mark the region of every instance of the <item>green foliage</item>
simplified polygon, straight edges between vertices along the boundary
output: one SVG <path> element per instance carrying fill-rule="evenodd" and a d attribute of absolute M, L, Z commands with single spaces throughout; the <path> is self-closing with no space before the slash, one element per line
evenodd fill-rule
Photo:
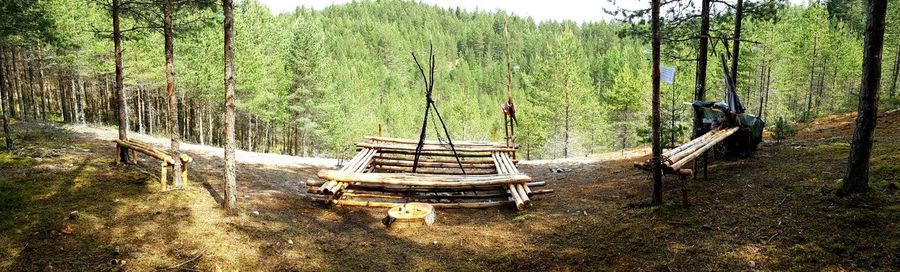
<path fill-rule="evenodd" d="M 787 123 L 783 117 L 779 117 L 775 123 L 772 132 L 772 137 L 778 142 L 787 138 L 791 136 L 797 132 L 790 124 Z"/>
<path fill-rule="evenodd" d="M 343 156 L 351 152 L 352 143 L 383 128 L 385 136 L 417 138 L 425 104 L 421 77 L 409 53 L 415 51 L 423 54 L 432 43 L 436 59 L 434 98 L 455 140 L 502 140 L 504 128 L 500 104 L 506 101 L 506 50 L 503 13 L 448 9 L 407 1 L 359 1 L 318 10 L 302 9 L 274 16 L 261 2 L 241 1 L 235 8 L 236 48 L 236 90 L 239 124 L 263 123 L 283 146 L 283 139 L 294 136 L 305 155 Z M 650 69 L 643 37 L 619 36 L 628 26 L 622 23 L 536 22 L 529 18 L 510 16 L 508 29 L 512 67 L 512 92 L 518 115 L 516 141 L 529 158 L 561 157 L 567 131 L 569 154 L 578 156 L 639 145 L 647 140 L 650 93 Z M 744 22 L 742 52 L 738 78 L 739 94 L 750 112 L 756 113 L 766 92 L 764 72 L 771 68 L 771 84 L 764 117 L 783 119 L 782 126 L 802 118 L 809 103 L 812 116 L 854 109 L 861 65 L 862 37 L 854 30 L 852 19 L 838 16 L 831 5 L 787 6 L 762 4 Z M 178 95 L 220 109 L 222 96 L 222 17 L 211 1 L 185 1 L 189 5 L 176 9 L 175 47 Z M 109 12 L 106 6 L 75 0 L 37 2 L 52 25 L 48 27 L 61 42 L 46 43 L 47 66 L 87 77 L 108 77 L 112 72 L 112 42 L 106 34 L 111 29 Z M 688 139 L 691 111 L 682 103 L 692 101 L 694 68 L 695 40 L 663 42 L 665 65 L 678 68 L 675 86 L 662 86 L 662 138 L 664 145 L 675 145 Z M 138 88 L 159 93 L 164 85 L 163 44 L 159 31 L 126 31 L 123 56 L 126 90 Z M 721 42 L 713 43 L 707 82 L 707 100 L 723 100 L 722 71 L 716 54 L 724 52 Z M 123 29 L 152 25 L 157 21 L 134 10 L 144 2 L 122 1 L 132 9 L 123 16 Z M 697 26 L 696 18 L 687 18 L 682 26 L 668 25 L 671 37 L 690 35 Z M 714 14 L 713 28 L 723 36 L 731 25 L 730 14 Z M 898 5 L 891 5 L 887 22 L 889 38 L 898 34 Z M 898 39 L 888 38 L 884 60 L 892 59 Z M 665 13 L 669 20 L 685 14 Z M 429 138 L 435 138 L 435 127 L 429 127 Z M 886 76 L 894 69 L 886 64 Z"/>

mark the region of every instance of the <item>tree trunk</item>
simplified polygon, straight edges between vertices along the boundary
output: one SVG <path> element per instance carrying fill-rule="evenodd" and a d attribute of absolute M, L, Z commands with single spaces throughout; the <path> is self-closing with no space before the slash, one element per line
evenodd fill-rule
<path fill-rule="evenodd" d="M 817 36 L 814 36 L 813 50 L 812 55 L 811 62 L 812 62 L 810 70 L 810 85 L 807 100 L 806 110 L 803 115 L 803 119 L 807 121 L 810 117 L 810 115 L 812 104 L 812 98 L 814 90 L 815 66 L 817 54 Z"/>
<path fill-rule="evenodd" d="M 146 90 L 142 87 L 136 89 L 137 92 L 135 96 L 136 102 L 136 110 L 137 120 L 136 124 L 139 133 L 143 134 L 146 132 L 145 125 L 146 121 L 145 114 L 145 103 L 146 99 L 145 94 Z"/>
<path fill-rule="evenodd" d="M 253 119 L 252 115 L 247 115 L 247 119 L 246 140 L 246 150 L 250 152 L 253 152 Z"/>
<path fill-rule="evenodd" d="M 858 115 L 856 119 L 856 127 L 853 138 L 848 162 L 848 166 L 842 187 L 838 193 L 844 195 L 868 191 L 868 177 L 869 163 L 878 113 L 877 104 L 881 78 L 881 57 L 883 49 L 887 0 L 868 0 L 868 16 L 865 34 L 861 86 L 860 90 Z"/>
<path fill-rule="evenodd" d="M 826 58 L 823 63 L 823 67 L 821 72 L 819 78 L 817 85 L 817 92 L 815 102 L 814 114 L 818 115 L 821 104 L 823 97 L 826 93 L 826 91 L 824 88 L 824 81 L 826 74 L 826 70 L 828 66 L 828 59 Z"/>
<path fill-rule="evenodd" d="M 7 151 L 12 151 L 14 148 L 8 124 L 9 122 L 7 114 L 8 104 L 7 106 L 8 98 L 8 88 L 4 85 L 4 81 L 5 77 L 4 72 L 5 69 L 0 69 L 0 112 L 2 112 L 3 129 L 4 133 L 5 143 L 5 147 Z M 1 50 L 0 53 L 0 65 L 3 65 L 3 55 Z"/>
<path fill-rule="evenodd" d="M 743 0 L 737 0 L 736 7 L 735 27 L 734 32 L 734 38 L 732 55 L 731 72 L 731 77 L 733 86 L 733 90 L 737 93 L 738 89 L 738 67 L 740 52 L 740 44 L 742 23 L 743 11 Z"/>
<path fill-rule="evenodd" d="M 898 44 L 897 49 L 895 55 L 895 59 L 893 69 L 893 73 L 891 81 L 891 85 L 889 93 L 889 97 L 892 98 L 894 97 L 897 89 L 897 86 L 898 76 L 900 76 L 900 44 Z"/>
<path fill-rule="evenodd" d="M 652 176 L 653 180 L 652 191 L 652 205 L 662 205 L 662 171 L 661 162 L 662 156 L 660 122 L 661 124 L 660 115 L 660 0 L 651 0 L 652 10 L 652 71 L 651 75 L 652 85 L 652 164 Z M 735 58 L 734 64 L 738 63 Z M 740 4 L 742 0 L 737 0 Z"/>
<path fill-rule="evenodd" d="M 767 70 L 766 81 L 765 94 L 761 109 L 759 116 L 761 120 L 765 114 L 766 107 L 768 103 L 769 99 L 770 88 L 771 82 L 771 67 L 768 67 Z"/>
<path fill-rule="evenodd" d="M 172 0 L 165 0 L 163 4 L 164 22 L 165 64 L 166 62 L 166 86 L 168 106 L 168 119 L 171 142 L 170 149 L 171 154 L 174 158 L 173 184 L 176 189 L 182 189 L 182 179 L 180 174 L 181 164 L 180 156 L 179 145 L 178 112 L 175 94 L 175 78 L 174 55 L 174 40 L 172 20 L 173 7 Z"/>
<path fill-rule="evenodd" d="M 41 98 L 41 112 L 42 120 L 46 121 L 49 119 L 48 114 L 48 109 L 47 105 L 48 101 L 48 93 L 46 89 L 45 82 L 45 74 L 43 65 L 42 52 L 40 44 L 38 47 L 37 60 L 39 83 Z"/>
<path fill-rule="evenodd" d="M 10 49 L 10 65 L 12 72 L 11 76 L 9 75 L 12 80 L 11 85 L 12 85 L 8 93 L 9 104 L 11 117 L 18 118 L 20 115 L 19 107 L 21 102 L 18 97 L 18 93 L 20 88 L 19 84 L 16 54 L 15 48 Z"/>
<path fill-rule="evenodd" d="M 77 110 L 78 109 L 77 116 L 78 114 L 78 120 L 80 124 L 86 124 L 85 106 L 86 106 L 85 88 L 82 84 L 81 77 L 76 77 L 78 83 L 76 87 L 77 92 L 76 101 L 78 104 Z"/>
<path fill-rule="evenodd" d="M 34 70 L 33 63 L 29 62 L 23 62 L 23 68 L 27 68 L 26 69 L 29 85 L 29 99 L 30 111 L 32 115 L 31 117 L 35 120 L 39 118 L 38 104 L 37 102 L 34 83 Z M 25 63 L 29 63 L 26 67 Z M 23 55 L 24 58 L 24 52 Z"/>
<path fill-rule="evenodd" d="M 224 26 L 224 46 L 225 76 L 224 80 L 225 86 L 225 116 L 224 121 L 225 127 L 224 131 L 226 140 L 225 147 L 224 161 L 225 169 L 225 193 L 224 208 L 231 210 L 236 209 L 236 177 L 235 146 L 234 127 L 235 123 L 234 112 L 235 107 L 234 92 L 234 30 L 233 7 L 232 0 L 223 0 Z"/>
<path fill-rule="evenodd" d="M 701 17 L 701 23 L 699 36 L 695 82 L 694 99 L 696 101 L 705 101 L 706 79 L 708 52 L 709 28 L 710 21 L 709 17 L 710 7 L 710 0 L 702 0 Z M 702 112 L 694 111 L 693 116 L 693 124 L 692 139 L 701 136 L 703 133 L 703 129 Z"/>

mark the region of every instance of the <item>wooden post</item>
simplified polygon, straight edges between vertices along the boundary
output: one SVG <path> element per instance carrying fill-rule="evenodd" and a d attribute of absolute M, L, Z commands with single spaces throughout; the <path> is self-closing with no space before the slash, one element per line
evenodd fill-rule
<path fill-rule="evenodd" d="M 679 174 L 681 182 L 681 186 L 683 205 L 685 207 L 689 206 L 686 183 L 687 183 L 687 177 L 688 176 Z"/>
<path fill-rule="evenodd" d="M 182 162 L 181 169 L 181 173 L 184 186 L 187 186 L 188 184 L 188 163 L 186 162 Z"/>
<path fill-rule="evenodd" d="M 168 190 L 167 189 L 167 169 L 168 165 L 167 162 L 163 161 L 160 165 L 161 169 L 160 173 L 161 173 L 160 179 L 161 185 L 161 189 L 164 191 Z"/>

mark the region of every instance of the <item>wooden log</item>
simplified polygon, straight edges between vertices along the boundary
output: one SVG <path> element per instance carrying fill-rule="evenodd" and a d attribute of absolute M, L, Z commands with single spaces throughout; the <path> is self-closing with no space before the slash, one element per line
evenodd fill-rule
<path fill-rule="evenodd" d="M 667 158 L 668 160 L 668 165 L 671 165 L 687 156 L 688 156 L 697 152 L 697 150 L 701 149 L 707 146 L 714 145 L 719 142 L 723 140 L 735 132 L 739 128 L 736 127 L 727 129 L 709 132 L 711 136 L 702 141 L 700 141 L 687 148 L 686 148 L 675 154 Z"/>
<path fill-rule="evenodd" d="M 519 196 L 522 198 L 523 203 L 527 206 L 531 206 L 531 201 L 527 193 L 524 188 L 523 184 L 515 184 L 514 187 Z"/>
<path fill-rule="evenodd" d="M 413 161 L 403 160 L 395 160 L 378 158 L 374 158 L 372 162 L 373 165 L 395 166 L 410 167 L 414 165 Z M 419 161 L 417 168 L 452 168 L 459 169 L 459 164 L 455 162 L 451 163 L 435 162 L 429 162 Z M 466 163 L 462 163 L 463 167 L 467 169 L 494 169 L 493 165 L 484 163 L 474 164 Z"/>
<path fill-rule="evenodd" d="M 143 153 L 156 159 L 161 160 L 167 163 L 174 165 L 174 161 L 170 155 L 160 153 L 155 150 L 149 150 L 144 148 L 140 146 L 132 145 L 130 143 L 121 141 L 117 139 L 115 142 L 120 145 L 124 146 L 134 151 L 137 151 Z"/>
<path fill-rule="evenodd" d="M 512 204 L 514 201 L 507 200 L 505 201 L 472 202 L 460 203 L 428 203 L 435 208 L 444 209 L 475 208 L 473 209 L 494 207 Z M 347 200 L 341 199 L 339 200 L 332 200 L 330 203 L 339 206 L 357 206 L 368 207 L 391 208 L 404 204 L 402 203 L 398 203 L 374 201 Z M 327 199 L 317 198 L 312 198 L 313 200 L 318 202 L 329 203 Z"/>
<path fill-rule="evenodd" d="M 510 174 L 519 174 L 519 172 L 517 168 L 512 162 L 510 158 L 508 153 L 500 153 L 499 156 L 502 162 L 506 167 L 508 170 Z"/>
<path fill-rule="evenodd" d="M 415 173 L 426 174 L 436 174 L 459 175 L 463 174 L 462 170 L 458 168 L 418 168 Z M 397 172 L 409 173 L 413 173 L 413 168 L 411 167 L 392 166 L 382 165 L 374 165 L 375 170 L 383 170 Z M 486 175 L 497 174 L 494 169 L 466 169 L 466 174 L 471 175 Z"/>
<path fill-rule="evenodd" d="M 364 138 L 371 141 L 406 144 L 418 144 L 418 140 L 416 139 L 390 138 L 392 137 L 366 136 Z M 462 141 L 454 141 L 454 146 L 483 146 L 506 147 L 505 143 L 501 142 L 484 142 Z M 424 140 L 425 144 L 446 144 L 438 141 L 428 140 Z"/>
<path fill-rule="evenodd" d="M 455 157 L 457 156 L 461 158 L 465 157 L 469 158 L 474 157 L 490 157 L 490 154 L 485 152 L 460 152 L 455 155 L 451 152 L 424 151 L 420 153 L 420 156 L 441 157 Z M 392 154 L 415 155 L 415 151 L 390 149 L 380 149 L 379 152 L 381 153 Z"/>
<path fill-rule="evenodd" d="M 494 163 L 493 159 L 489 158 L 491 156 L 482 156 L 480 155 L 476 157 L 460 157 L 460 162 L 464 164 L 483 165 L 493 165 Z M 373 158 L 377 160 L 392 160 L 407 161 L 411 162 L 414 161 L 414 155 L 412 154 L 407 155 L 403 154 L 385 154 L 385 152 L 380 152 Z M 450 158 L 438 156 L 437 157 L 421 156 L 418 162 L 432 162 L 443 163 L 458 164 L 457 160 L 450 153 Z M 518 160 L 513 160 L 514 162 L 518 162 Z"/>
<path fill-rule="evenodd" d="M 734 127 L 725 130 L 720 136 L 710 141 L 705 145 L 694 152 L 679 160 L 673 164 L 669 165 L 671 169 L 681 169 L 684 165 L 693 160 L 698 156 L 702 155 L 704 152 L 734 133 L 738 130 L 738 127 Z"/>
<path fill-rule="evenodd" d="M 391 185 L 424 186 L 445 187 L 467 187 L 493 185 L 510 184 L 528 182 L 532 179 L 526 175 L 519 174 L 515 175 L 498 175 L 476 176 L 444 175 L 434 175 L 410 173 L 406 174 L 382 173 L 350 173 L 332 170 L 322 170 L 317 173 L 320 178 L 344 182 L 352 182 Z"/>
<path fill-rule="evenodd" d="M 122 144 L 130 148 L 135 149 L 139 149 L 143 153 L 153 156 L 162 157 L 167 157 L 171 160 L 172 157 L 168 154 L 167 154 L 162 150 L 158 148 L 143 144 L 130 140 L 122 141 L 116 140 L 117 142 Z M 174 162 L 174 160 L 171 161 Z"/>
<path fill-rule="evenodd" d="M 523 210 L 525 206 L 524 199 L 518 192 L 514 184 L 510 184 L 508 185 L 509 193 L 514 201 L 515 206 L 517 210 Z"/>
<path fill-rule="evenodd" d="M 415 151 L 418 147 L 413 144 L 376 143 L 365 142 L 360 142 L 356 143 L 357 147 L 378 149 L 381 150 L 392 150 Z M 511 152 L 516 150 L 512 148 L 502 147 L 457 147 L 453 146 L 457 152 Z M 421 151 L 435 151 L 452 152 L 449 145 L 445 146 L 431 145 L 423 145 Z"/>
<path fill-rule="evenodd" d="M 704 140 L 712 135 L 714 131 L 710 131 L 686 143 L 682 144 L 675 148 L 668 150 L 662 154 L 665 157 L 669 157 L 692 145 Z"/>

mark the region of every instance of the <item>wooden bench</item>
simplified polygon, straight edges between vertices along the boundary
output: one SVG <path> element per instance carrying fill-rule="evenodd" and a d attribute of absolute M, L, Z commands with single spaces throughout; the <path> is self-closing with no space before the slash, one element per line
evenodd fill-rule
<path fill-rule="evenodd" d="M 694 175 L 693 169 L 683 169 L 684 166 L 693 161 L 713 147 L 738 131 L 738 127 L 729 128 L 714 130 L 692 140 L 675 148 L 663 152 L 662 157 L 662 165 L 664 173 L 675 174 L 681 178 L 681 183 L 683 199 L 684 204 L 687 205 L 687 199 L 686 178 Z M 642 162 L 635 162 L 634 167 L 648 171 L 652 170 L 652 159 Z"/>
<path fill-rule="evenodd" d="M 175 160 L 163 150 L 149 144 L 135 140 L 129 139 L 124 141 L 117 139 L 113 141 L 116 143 L 116 165 L 121 163 L 119 155 L 122 148 L 124 148 L 139 152 L 161 161 L 160 166 L 160 182 L 163 190 L 167 190 L 167 170 L 170 166 L 174 168 Z M 181 173 L 184 184 L 187 185 L 188 181 L 188 164 L 194 160 L 186 154 L 180 154 L 181 166 Z M 134 152 L 130 152 L 132 161 L 137 162 L 137 158 Z"/>

